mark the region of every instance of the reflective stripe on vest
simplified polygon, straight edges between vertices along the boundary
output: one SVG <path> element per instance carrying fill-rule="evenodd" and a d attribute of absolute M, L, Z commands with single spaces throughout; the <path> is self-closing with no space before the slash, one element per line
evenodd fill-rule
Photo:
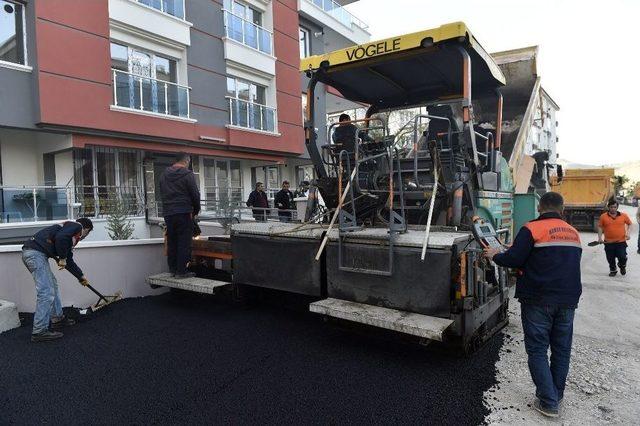
<path fill-rule="evenodd" d="M 582 248 L 578 231 L 570 225 L 561 219 L 554 218 L 531 221 L 525 225 L 531 232 L 534 242 L 534 247 L 538 248 L 549 247 L 573 247 Z"/>

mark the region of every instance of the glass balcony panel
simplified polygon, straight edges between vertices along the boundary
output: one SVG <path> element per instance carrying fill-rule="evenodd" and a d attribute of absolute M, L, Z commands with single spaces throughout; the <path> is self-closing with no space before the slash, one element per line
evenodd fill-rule
<path fill-rule="evenodd" d="M 20 188 L 0 186 L 0 223 L 14 223 L 53 220 L 63 220 L 69 218 L 70 207 L 67 196 L 69 193 L 67 188 L 57 187 L 20 187 Z"/>
<path fill-rule="evenodd" d="M 258 47 L 258 27 L 254 24 L 245 20 L 244 22 L 245 40 L 245 44 L 255 49 L 259 48 Z"/>
<path fill-rule="evenodd" d="M 179 18 L 184 19 L 185 15 L 184 6 L 184 0 L 163 0 L 163 11 L 171 15 Z"/>
<path fill-rule="evenodd" d="M 237 126 L 251 128 L 264 131 L 275 132 L 275 109 L 262 105 L 235 98 L 229 98 L 230 102 L 230 115 L 231 113 L 230 124 Z"/>
<path fill-rule="evenodd" d="M 225 10 L 225 30 L 226 36 L 250 47 L 268 54 L 272 54 L 272 35 L 269 31 L 262 27 L 237 15 L 231 13 Z"/>
<path fill-rule="evenodd" d="M 174 83 L 167 82 L 146 77 L 142 77 L 119 71 L 114 70 L 115 86 L 115 91 L 114 95 L 116 98 L 114 104 L 120 107 L 142 110 L 159 114 L 164 114 L 187 118 L 189 117 L 189 98 L 188 87 L 178 85 Z"/>
<path fill-rule="evenodd" d="M 139 3 L 146 5 L 158 10 L 179 18 L 184 20 L 184 0 L 138 0 Z"/>
<path fill-rule="evenodd" d="M 249 118 L 248 113 L 249 107 L 249 103 L 245 101 L 237 100 L 238 104 L 237 125 L 243 127 L 249 127 Z"/>
<path fill-rule="evenodd" d="M 142 98 L 143 100 L 142 109 L 146 111 L 153 112 L 157 112 L 157 102 L 157 98 L 154 98 L 153 94 L 155 85 L 155 83 L 150 80 L 151 79 L 139 77 L 138 79 L 140 84 L 142 85 Z"/>
<path fill-rule="evenodd" d="M 244 43 L 243 34 L 243 22 L 242 18 L 236 16 L 231 14 L 227 14 L 228 18 L 227 19 L 228 25 L 227 36 L 239 42 Z"/>
<path fill-rule="evenodd" d="M 251 128 L 263 130 L 261 118 L 261 114 L 262 106 L 255 104 L 249 104 L 249 127 Z"/>
<path fill-rule="evenodd" d="M 271 34 L 263 28 L 259 28 L 258 30 L 259 36 L 259 50 L 270 55 L 272 54 L 271 41 Z"/>
<path fill-rule="evenodd" d="M 130 108 L 136 108 L 136 100 L 134 92 L 135 87 L 134 80 L 133 76 L 128 74 L 122 73 L 116 73 L 115 77 L 117 106 L 120 106 Z M 139 107 L 139 100 L 138 105 Z"/>
<path fill-rule="evenodd" d="M 263 130 L 265 130 L 271 132 L 275 132 L 275 110 L 271 108 L 263 108 Z"/>
<path fill-rule="evenodd" d="M 306 0 L 308 1 L 326 12 L 343 24 L 348 27 L 351 27 L 352 24 L 357 26 L 367 31 L 368 26 L 349 12 L 342 6 L 333 0 Z"/>

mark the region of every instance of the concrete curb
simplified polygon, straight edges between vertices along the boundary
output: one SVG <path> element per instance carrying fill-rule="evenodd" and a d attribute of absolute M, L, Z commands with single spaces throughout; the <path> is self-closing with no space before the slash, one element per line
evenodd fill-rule
<path fill-rule="evenodd" d="M 0 333 L 16 328 L 20 326 L 20 321 L 18 316 L 18 312 L 16 304 L 8 301 L 0 300 Z"/>

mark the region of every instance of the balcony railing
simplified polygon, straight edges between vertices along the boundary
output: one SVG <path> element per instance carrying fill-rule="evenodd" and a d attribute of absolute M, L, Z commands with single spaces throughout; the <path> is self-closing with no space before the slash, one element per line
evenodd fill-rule
<path fill-rule="evenodd" d="M 62 220 L 71 218 L 73 213 L 73 188 L 53 186 L 0 186 L 0 223 L 29 222 L 52 220 Z"/>
<path fill-rule="evenodd" d="M 151 7 L 160 11 L 185 20 L 185 11 L 184 0 L 136 0 L 140 3 Z"/>
<path fill-rule="evenodd" d="M 229 123 L 236 126 L 271 132 L 276 132 L 276 109 L 263 105 L 242 100 L 237 98 L 227 97 L 229 104 L 230 118 Z"/>
<path fill-rule="evenodd" d="M 112 70 L 114 105 L 120 107 L 160 114 L 185 118 L 189 118 L 189 88 L 178 84 L 141 76 L 114 69 Z"/>
<path fill-rule="evenodd" d="M 368 30 L 368 25 L 346 10 L 344 7 L 333 0 L 306 0 L 329 14 L 346 26 L 350 28 L 352 24 L 364 30 Z"/>
<path fill-rule="evenodd" d="M 245 45 L 262 52 L 271 55 L 273 51 L 272 42 L 273 37 L 270 31 L 227 10 L 223 10 L 224 14 L 224 24 L 226 37 L 237 41 Z"/>
<path fill-rule="evenodd" d="M 127 216 L 143 216 L 145 212 L 145 198 L 143 188 L 136 186 L 119 186 L 105 185 L 89 186 L 75 185 L 75 198 L 78 204 L 78 213 L 80 216 L 93 217 L 105 217 L 111 214 L 116 213 L 123 214 Z"/>

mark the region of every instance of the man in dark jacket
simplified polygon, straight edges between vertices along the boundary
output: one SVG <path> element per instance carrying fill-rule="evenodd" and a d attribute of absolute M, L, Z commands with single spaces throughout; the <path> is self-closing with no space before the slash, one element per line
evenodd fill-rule
<path fill-rule="evenodd" d="M 276 194 L 274 201 L 275 206 L 278 208 L 278 214 L 280 222 L 291 222 L 291 212 L 290 210 L 295 208 L 294 197 L 293 193 L 289 189 L 290 185 L 288 181 L 284 180 L 282 185 L 282 189 Z"/>
<path fill-rule="evenodd" d="M 485 249 L 485 255 L 499 266 L 519 269 L 515 296 L 520 302 L 525 348 L 527 352 L 529 369 L 536 388 L 536 398 L 533 407 L 547 417 L 558 417 L 558 404 L 562 399 L 569 367 L 572 341 L 574 312 L 577 307 L 582 290 L 580 264 L 582 251 L 579 233 L 562 219 L 563 199 L 559 193 L 549 192 L 541 197 L 539 204 L 540 218 L 528 223 L 520 229 L 511 247 L 502 253 L 495 249 Z M 551 349 L 550 364 L 547 353 L 550 345 Z"/>
<path fill-rule="evenodd" d="M 347 114 L 341 114 L 339 117 L 339 125 L 335 129 L 332 138 L 333 142 L 342 150 L 346 150 L 350 154 L 354 154 L 357 144 L 357 138 L 364 140 L 362 141 L 372 142 L 373 140 L 365 131 L 359 130 L 359 128 L 351 122 L 351 117 Z"/>
<path fill-rule="evenodd" d="M 163 208 L 163 214 L 166 226 L 168 266 L 171 274 L 178 278 L 186 278 L 196 276 L 186 270 L 191 257 L 191 245 L 194 229 L 194 218 L 200 211 L 200 195 L 194 174 L 189 168 L 191 157 L 185 153 L 181 153 L 176 156 L 176 162 L 165 170 L 160 179 L 160 186 Z"/>
<path fill-rule="evenodd" d="M 76 277 L 83 286 L 88 286 L 89 282 L 73 259 L 73 247 L 90 233 L 94 226 L 89 218 L 81 218 L 74 222 L 66 222 L 61 225 L 53 225 L 39 231 L 22 246 L 22 261 L 32 275 L 35 282 L 36 292 L 36 302 L 31 341 L 38 342 L 52 340 L 60 338 L 64 335 L 57 331 L 52 331 L 48 328 L 58 328 L 75 324 L 74 320 L 64 317 L 58 284 L 55 276 L 51 270 L 49 262 L 49 257 L 55 259 L 60 270 L 65 268 Z"/>
<path fill-rule="evenodd" d="M 256 182 L 255 190 L 251 192 L 247 201 L 246 204 L 249 207 L 255 207 L 252 211 L 254 217 L 256 221 L 266 221 L 267 215 L 267 211 L 269 204 L 266 193 L 264 191 L 264 186 L 262 182 Z"/>

